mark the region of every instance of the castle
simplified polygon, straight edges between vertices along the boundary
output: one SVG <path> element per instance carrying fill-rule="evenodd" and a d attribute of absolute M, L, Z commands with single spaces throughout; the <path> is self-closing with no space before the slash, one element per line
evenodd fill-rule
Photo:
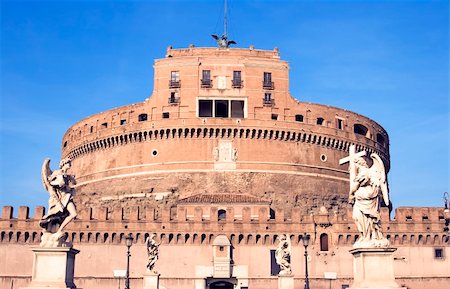
<path fill-rule="evenodd" d="M 113 270 L 125 268 L 125 236 L 132 232 L 135 243 L 132 247 L 131 288 L 140 288 L 146 261 L 145 238 L 155 232 L 160 245 L 160 256 L 156 265 L 162 288 L 194 288 L 198 289 L 227 288 L 277 288 L 277 270 L 273 255 L 279 234 L 288 234 L 292 244 L 291 264 L 296 288 L 303 288 L 305 267 L 302 233 L 311 235 L 307 260 L 312 288 L 346 288 L 352 281 L 352 256 L 348 253 L 358 236 L 348 201 L 349 175 L 347 165 L 339 165 L 339 160 L 347 156 L 351 144 L 359 151 L 379 154 L 389 172 L 389 137 L 385 130 L 373 120 L 353 112 L 329 106 L 297 101 L 289 92 L 289 65 L 281 59 L 278 49 L 268 50 L 228 48 L 198 48 L 193 46 L 183 49 L 168 48 L 165 57 L 155 61 L 154 92 L 145 102 L 117 108 L 85 118 L 68 129 L 62 140 L 62 157 L 72 159 L 71 173 L 77 178 L 75 201 L 80 215 L 67 228 L 70 240 L 80 252 L 76 261 L 75 282 L 79 288 L 116 288 L 119 281 L 113 277 Z M 450 288 L 450 251 L 444 231 L 444 211 L 439 208 L 398 208 L 391 220 L 389 204 L 382 204 L 382 224 L 384 233 L 396 250 L 395 255 L 395 271 L 398 282 L 409 288 Z M 0 260 L 0 281 L 0 288 L 21 287 L 29 283 L 32 267 L 32 253 L 22 245 L 34 246 L 38 244 L 40 235 L 38 223 L 44 212 L 44 207 L 37 207 L 32 218 L 27 207 L 20 207 L 17 219 L 13 217 L 13 207 L 3 207 L 0 223 Z"/>

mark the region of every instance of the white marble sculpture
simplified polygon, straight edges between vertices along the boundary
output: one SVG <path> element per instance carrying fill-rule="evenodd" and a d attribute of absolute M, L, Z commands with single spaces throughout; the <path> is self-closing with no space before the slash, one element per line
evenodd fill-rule
<path fill-rule="evenodd" d="M 152 233 L 149 237 L 147 237 L 145 242 L 147 247 L 148 256 L 147 263 L 147 267 L 148 271 L 153 271 L 156 273 L 153 269 L 154 269 L 157 259 L 158 261 L 159 253 L 159 244 L 155 241 L 156 234 Z"/>
<path fill-rule="evenodd" d="M 275 258 L 276 262 L 280 267 L 279 277 L 280 276 L 282 276 L 291 275 L 292 271 L 291 270 L 290 258 L 291 254 L 291 246 L 290 239 L 284 234 L 283 234 L 278 237 L 279 241 L 278 246 L 275 253 Z"/>
<path fill-rule="evenodd" d="M 340 160 L 340 165 L 349 161 L 350 186 L 349 197 L 349 201 L 353 206 L 353 219 L 361 235 L 352 247 L 357 248 L 364 248 L 385 247 L 389 246 L 389 241 L 383 237 L 381 230 L 380 215 L 380 198 L 383 198 L 384 204 L 389 205 L 388 187 L 385 169 L 383 162 L 377 154 L 373 153 L 370 156 L 374 163 L 370 168 L 363 157 L 366 151 L 355 153 L 355 147 L 351 145 L 349 156 Z"/>
<path fill-rule="evenodd" d="M 48 210 L 47 214 L 43 216 L 39 223 L 43 230 L 40 246 L 43 247 L 54 247 L 71 246 L 65 242 L 66 236 L 63 231 L 66 226 L 77 216 L 77 211 L 73 201 L 74 188 L 73 187 L 76 183 L 74 176 L 68 174 L 67 172 L 71 165 L 71 160 L 67 158 L 60 161 L 60 169 L 53 171 L 50 168 L 50 159 L 45 159 L 42 168 L 41 176 L 44 187 L 48 192 L 50 196 Z"/>

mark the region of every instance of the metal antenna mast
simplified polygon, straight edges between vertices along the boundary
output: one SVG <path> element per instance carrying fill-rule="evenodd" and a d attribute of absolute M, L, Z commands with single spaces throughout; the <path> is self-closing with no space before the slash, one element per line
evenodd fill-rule
<path fill-rule="evenodd" d="M 236 44 L 236 42 L 232 40 L 228 40 L 227 29 L 227 0 L 224 0 L 224 34 L 220 37 L 214 34 L 211 35 L 216 41 L 218 45 L 219 48 L 228 48 L 230 44 Z"/>

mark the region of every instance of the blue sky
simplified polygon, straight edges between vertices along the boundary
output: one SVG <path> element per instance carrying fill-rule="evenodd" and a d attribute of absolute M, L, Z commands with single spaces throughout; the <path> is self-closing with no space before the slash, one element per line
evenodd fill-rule
<path fill-rule="evenodd" d="M 331 105 L 351 110 L 367 116 L 381 124 L 389 132 L 391 145 L 391 170 L 388 176 L 394 206 L 443 206 L 442 195 L 449 187 L 449 1 L 238 1 L 229 1 L 229 35 L 242 47 L 253 45 L 259 49 L 280 48 L 281 58 L 290 62 L 290 88 L 292 95 L 300 100 Z M 82 118 L 111 108 L 142 101 L 151 95 L 153 87 L 153 59 L 164 57 L 168 45 L 179 48 L 194 44 L 198 46 L 215 46 L 210 34 L 222 34 L 223 1 L 1 1 L 1 79 L 0 128 L 0 205 L 46 205 L 48 196 L 40 182 L 40 167 L 44 158 L 51 157 L 55 166 L 60 157 L 61 140 L 66 129 Z"/>

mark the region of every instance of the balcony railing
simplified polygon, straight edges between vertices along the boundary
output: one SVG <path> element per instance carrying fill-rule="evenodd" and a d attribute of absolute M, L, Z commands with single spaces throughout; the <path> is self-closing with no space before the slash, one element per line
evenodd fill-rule
<path fill-rule="evenodd" d="M 263 81 L 263 88 L 266 89 L 273 90 L 274 88 L 274 82 L 270 81 Z"/>
<path fill-rule="evenodd" d="M 235 88 L 241 88 L 243 85 L 243 81 L 240 79 L 232 79 L 232 87 Z"/>
<path fill-rule="evenodd" d="M 179 80 L 169 80 L 169 88 L 180 88 L 181 86 L 181 81 Z"/>
<path fill-rule="evenodd" d="M 263 98 L 263 105 L 266 106 L 273 106 L 274 104 L 275 103 L 273 98 Z"/>
<path fill-rule="evenodd" d="M 201 79 L 201 88 L 211 88 L 212 86 L 212 79 Z"/>
<path fill-rule="evenodd" d="M 168 103 L 171 104 L 178 104 L 180 101 L 180 97 L 169 97 L 168 99 Z"/>

